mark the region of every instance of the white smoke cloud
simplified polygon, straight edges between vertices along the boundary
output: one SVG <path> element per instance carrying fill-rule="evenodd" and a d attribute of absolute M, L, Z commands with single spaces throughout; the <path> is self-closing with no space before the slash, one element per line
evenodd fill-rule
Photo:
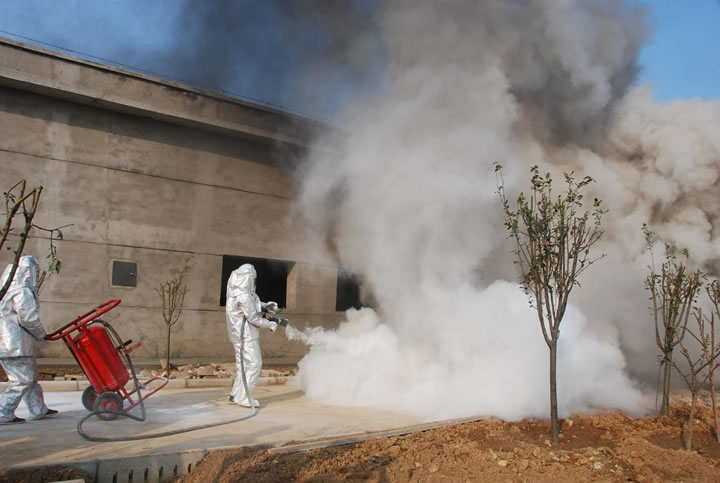
<path fill-rule="evenodd" d="M 687 101 L 656 105 L 647 87 L 632 88 L 637 53 L 647 35 L 643 11 L 629 2 L 601 0 L 458 1 L 449 3 L 387 1 L 381 23 L 390 73 L 388 88 L 373 100 L 349 107 L 342 124 L 345 135 L 323 140 L 311 154 L 302 182 L 301 205 L 307 221 L 333 241 L 327 254 L 345 268 L 363 275 L 378 304 L 378 311 L 349 312 L 347 322 L 336 332 L 288 333 L 312 346 L 300 365 L 300 380 L 308 395 L 331 403 L 385 407 L 413 412 L 428 419 L 478 414 L 514 419 L 548 415 L 548 352 L 536 318 L 518 284 L 497 195 L 493 162 L 502 163 L 507 193 L 527 190 L 529 167 L 535 163 L 558 175 L 565 170 L 597 179 L 592 192 L 606 203 L 605 236 L 598 250 L 608 255 L 585 273 L 562 325 L 559 346 L 559 398 L 561 415 L 596 408 L 620 408 L 637 414 L 649 406 L 637 383 L 652 379 L 656 369 L 654 334 L 643 284 L 648 257 L 640 227 L 648 221 L 662 238 L 690 247 L 697 265 L 712 268 L 718 258 L 716 219 L 720 202 L 716 193 L 720 166 L 720 107 L 716 102 Z"/>
<path fill-rule="evenodd" d="M 299 380 L 308 396 L 332 404 L 351 406 L 374 406 L 411 413 L 426 419 L 449 418 L 477 414 L 491 415 L 509 420 L 517 420 L 527 417 L 546 417 L 549 410 L 549 365 L 547 351 L 533 310 L 529 308 L 525 296 L 514 283 L 499 281 L 481 291 L 468 287 L 463 291 L 436 290 L 426 309 L 439 310 L 443 302 L 457 298 L 465 301 L 465 307 L 452 318 L 447 310 L 429 314 L 435 319 L 433 325 L 425 325 L 424 319 L 418 319 L 417 334 L 410 343 L 388 324 L 382 323 L 371 309 L 349 310 L 347 321 L 335 332 L 317 328 L 302 332 L 290 329 L 287 336 L 311 344 L 311 351 L 300 363 Z M 623 355 L 614 344 L 588 335 L 585 318 L 573 307 L 569 307 L 558 361 L 560 386 L 559 409 L 561 415 L 605 407 L 618 407 L 636 411 L 647 406 L 647 401 L 623 373 Z"/>

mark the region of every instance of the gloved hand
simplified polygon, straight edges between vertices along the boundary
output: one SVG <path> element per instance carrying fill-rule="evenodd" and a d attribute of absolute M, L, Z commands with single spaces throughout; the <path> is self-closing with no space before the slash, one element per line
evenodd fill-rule
<path fill-rule="evenodd" d="M 269 301 L 265 303 L 264 304 L 264 309 L 270 311 L 275 312 L 277 311 L 279 307 L 277 303 L 273 301 Z"/>
<path fill-rule="evenodd" d="M 42 349 L 48 346 L 49 340 L 47 340 L 47 334 L 45 334 L 42 338 L 38 339 L 34 339 L 36 340 L 36 348 L 38 349 Z M 33 338 L 35 338 L 34 335 Z"/>
<path fill-rule="evenodd" d="M 277 331 L 278 323 L 271 321 L 270 320 L 270 325 L 269 330 L 270 330 L 273 332 Z"/>

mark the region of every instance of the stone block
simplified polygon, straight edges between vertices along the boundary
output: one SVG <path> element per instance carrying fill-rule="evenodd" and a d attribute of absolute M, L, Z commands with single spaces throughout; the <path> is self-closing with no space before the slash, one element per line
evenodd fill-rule
<path fill-rule="evenodd" d="M 199 376 L 214 376 L 215 374 L 215 369 L 211 366 L 203 366 L 196 369 L 196 374 Z"/>
<path fill-rule="evenodd" d="M 78 381 L 40 381 L 41 386 L 45 392 L 69 392 L 78 390 Z"/>
<path fill-rule="evenodd" d="M 257 381 L 257 386 L 280 385 L 284 385 L 288 383 L 288 377 L 266 377 L 260 376 Z"/>
<path fill-rule="evenodd" d="M 215 378 L 213 379 L 189 379 L 185 380 L 187 388 L 195 388 L 218 387 L 228 387 L 232 386 L 233 380 L 231 379 L 219 379 Z"/>

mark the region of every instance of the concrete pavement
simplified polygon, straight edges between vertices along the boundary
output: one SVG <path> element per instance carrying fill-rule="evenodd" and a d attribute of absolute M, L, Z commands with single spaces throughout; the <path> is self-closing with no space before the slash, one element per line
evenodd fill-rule
<path fill-rule="evenodd" d="M 421 423 L 420 420 L 409 415 L 376 409 L 328 406 L 306 398 L 298 386 L 290 384 L 257 387 L 253 396 L 261 401 L 261 408 L 256 416 L 246 421 L 162 438 L 130 442 L 94 443 L 84 439 L 75 431 L 78 420 L 87 413 L 80 401 L 80 392 L 46 392 L 48 406 L 60 411 L 60 415 L 54 418 L 11 426 L 0 426 L 0 467 L 52 464 L 139 455 L 163 454 L 193 450 L 261 444 L 279 445 L 293 441 L 385 430 Z M 227 398 L 228 388 L 201 388 L 197 389 L 164 389 L 146 401 L 147 420 L 143 423 L 121 418 L 115 421 L 104 422 L 93 418 L 83 427 L 90 435 L 103 437 L 148 434 L 238 418 L 251 411 L 228 403 Z M 23 407 L 16 414 L 21 417 L 27 416 Z M 133 413 L 139 414 L 137 407 Z"/>

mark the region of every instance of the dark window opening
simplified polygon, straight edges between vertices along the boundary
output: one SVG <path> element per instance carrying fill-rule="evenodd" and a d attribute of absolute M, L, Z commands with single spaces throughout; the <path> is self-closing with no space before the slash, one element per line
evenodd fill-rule
<path fill-rule="evenodd" d="M 344 311 L 350 308 L 372 307 L 375 305 L 371 295 L 367 291 L 363 289 L 363 280 L 361 276 L 345 272 L 340 271 L 337 276 L 336 297 L 336 311 Z"/>
<path fill-rule="evenodd" d="M 137 263 L 131 262 L 113 261 L 112 268 L 112 279 L 111 284 L 115 286 L 120 286 L 135 287 L 137 282 Z"/>
<path fill-rule="evenodd" d="M 227 283 L 232 271 L 244 264 L 249 263 L 253 265 L 257 273 L 256 286 L 256 293 L 263 302 L 274 301 L 278 303 L 280 307 L 286 307 L 287 287 L 287 280 L 288 274 L 295 262 L 288 261 L 259 258 L 223 255 L 220 301 L 220 306 L 225 306 L 226 300 Z"/>

